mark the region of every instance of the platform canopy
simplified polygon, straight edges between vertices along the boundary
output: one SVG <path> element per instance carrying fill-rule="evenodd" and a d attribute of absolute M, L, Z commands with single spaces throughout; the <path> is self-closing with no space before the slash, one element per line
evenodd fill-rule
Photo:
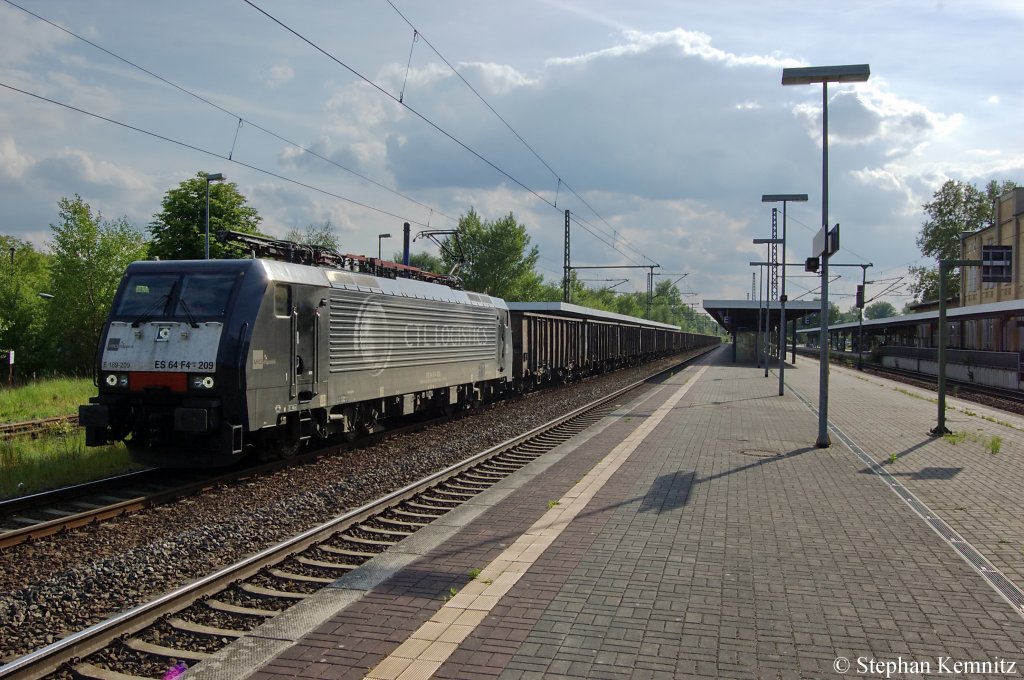
<path fill-rule="evenodd" d="M 757 332 L 759 323 L 763 324 L 763 314 L 766 306 L 769 314 L 769 328 L 778 326 L 780 319 L 780 301 L 774 300 L 769 302 L 754 300 L 704 300 L 703 308 L 730 334 L 745 331 Z M 821 312 L 821 301 L 787 301 L 786 306 L 787 325 L 796 319 Z"/>

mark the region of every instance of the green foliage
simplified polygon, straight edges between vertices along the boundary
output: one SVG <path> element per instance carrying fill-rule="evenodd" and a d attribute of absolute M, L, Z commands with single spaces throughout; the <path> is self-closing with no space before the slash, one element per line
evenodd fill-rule
<path fill-rule="evenodd" d="M 892 317 L 897 316 L 897 312 L 895 308 L 891 303 L 883 301 L 880 301 L 867 305 L 864 310 L 864 318 L 872 320 Z"/>
<path fill-rule="evenodd" d="M 829 304 L 829 325 L 838 324 L 843 316 L 838 305 L 830 301 Z M 801 322 L 805 326 L 820 326 L 820 313 L 805 316 Z"/>
<path fill-rule="evenodd" d="M 76 195 L 73 201 L 63 197 L 59 204 L 59 224 L 51 225 L 53 236 L 49 291 L 55 297 L 49 302 L 53 307 L 47 322 L 48 335 L 57 344 L 52 363 L 56 369 L 68 373 L 86 374 L 90 372 L 100 334 L 114 294 L 127 264 L 145 256 L 146 245 L 142 234 L 123 218 L 113 221 L 104 221 L 98 211 L 94 217 L 91 207 Z"/>
<path fill-rule="evenodd" d="M 306 245 L 330 249 L 336 251 L 340 251 L 341 247 L 333 226 L 329 219 L 319 224 L 308 224 L 304 230 L 292 229 L 287 232 L 283 239 Z M 213 197 L 211 185 L 211 202 Z"/>
<path fill-rule="evenodd" d="M 438 274 L 448 274 L 449 270 L 445 265 L 441 258 L 437 257 L 426 252 L 410 253 L 410 258 L 409 265 L 421 269 L 421 270 Z M 401 262 L 403 257 L 403 253 L 400 250 L 393 255 L 393 261 L 397 262 Z"/>
<path fill-rule="evenodd" d="M 38 438 L 23 437 L 0 442 L 0 498 L 11 498 L 69 485 L 91 481 L 139 469 L 138 465 L 131 462 L 124 445 L 85 448 L 84 433 L 80 428 L 68 427 Z"/>
<path fill-rule="evenodd" d="M 45 324 L 50 302 L 39 297 L 39 293 L 50 293 L 49 282 L 50 257 L 35 250 L 32 244 L 9 237 L 0 235 L 0 255 L 4 256 L 0 263 L 0 349 L 15 351 L 14 379 L 31 376 L 45 369 L 52 354 L 52 347 L 46 334 Z M 5 351 L 0 358 L 0 366 L 5 369 L 0 381 L 6 381 L 7 361 Z"/>
<path fill-rule="evenodd" d="M 78 405 L 87 403 L 88 398 L 96 394 L 96 389 L 91 380 L 86 378 L 72 379 L 68 378 L 38 381 L 16 388 L 0 390 L 0 422 L 22 422 L 77 413 Z"/>
<path fill-rule="evenodd" d="M 161 212 L 155 215 L 149 226 L 152 237 L 149 250 L 150 256 L 171 260 L 186 259 L 203 259 L 205 251 L 205 232 L 207 172 L 200 172 L 165 193 Z M 253 234 L 258 234 L 257 227 L 262 219 L 253 207 L 246 205 L 246 198 L 239 192 L 235 184 L 226 182 L 210 182 L 209 188 L 210 259 L 238 257 L 245 255 L 242 248 L 236 245 L 219 243 L 215 235 L 220 230 L 230 230 Z"/>
<path fill-rule="evenodd" d="M 1006 181 L 1002 182 L 990 181 L 983 190 L 970 183 L 948 180 L 933 195 L 932 200 L 922 206 L 926 219 L 917 238 L 917 244 L 923 255 L 939 260 L 960 259 L 960 233 L 974 231 L 990 226 L 993 222 L 993 203 L 998 196 L 1015 186 L 1013 182 Z M 917 300 L 937 300 L 939 293 L 937 267 L 911 267 L 911 274 L 917 278 L 910 290 Z M 947 295 L 953 297 L 959 295 L 960 285 L 960 270 L 954 270 L 949 273 L 947 284 Z"/>
<path fill-rule="evenodd" d="M 442 254 L 442 261 L 448 271 L 457 263 L 454 256 L 458 254 L 457 242 L 466 258 L 460 272 L 465 289 L 489 294 L 511 301 L 535 300 L 543 284 L 543 278 L 534 271 L 539 254 L 537 246 L 530 246 L 530 238 L 525 227 L 517 222 L 511 212 L 498 220 L 483 220 L 473 209 L 460 218 L 456 238 L 449 237 L 446 242 L 447 248 Z"/>
<path fill-rule="evenodd" d="M 852 307 L 846 311 L 840 314 L 837 323 L 847 323 L 858 322 L 860 319 L 860 311 L 857 307 Z"/>

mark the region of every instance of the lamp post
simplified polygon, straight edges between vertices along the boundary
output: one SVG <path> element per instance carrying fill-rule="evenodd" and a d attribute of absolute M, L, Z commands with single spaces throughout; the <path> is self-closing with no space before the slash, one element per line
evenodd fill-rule
<path fill-rule="evenodd" d="M 378 235 L 378 260 L 382 259 L 381 248 L 382 240 L 386 238 L 391 238 L 391 233 L 383 233 Z"/>
<path fill-rule="evenodd" d="M 780 302 L 780 329 L 779 352 L 779 396 L 784 395 L 784 378 L 786 335 L 786 304 L 787 300 L 786 291 L 786 240 L 787 218 L 787 202 L 805 202 L 809 199 L 807 194 L 764 194 L 761 202 L 783 202 L 783 219 L 781 243 L 782 247 L 782 272 Z"/>
<path fill-rule="evenodd" d="M 209 221 L 210 209 L 210 182 L 221 182 L 227 178 L 221 173 L 206 174 L 206 198 L 205 221 L 205 255 L 204 259 L 209 260 L 210 256 Z"/>
<path fill-rule="evenodd" d="M 822 212 L 821 225 L 823 233 L 828 231 L 828 82 L 866 82 L 871 74 L 868 64 L 818 67 L 783 68 L 782 85 L 797 85 L 822 83 L 822 123 L 823 127 L 822 146 Z M 819 426 L 816 444 L 817 448 L 825 448 L 830 446 L 827 415 L 828 399 L 828 370 L 829 356 L 827 339 L 829 306 L 828 297 L 828 257 L 827 250 L 823 253 L 813 253 L 821 256 L 821 269 L 820 360 L 819 399 Z M 826 233 L 826 245 L 828 240 Z"/>

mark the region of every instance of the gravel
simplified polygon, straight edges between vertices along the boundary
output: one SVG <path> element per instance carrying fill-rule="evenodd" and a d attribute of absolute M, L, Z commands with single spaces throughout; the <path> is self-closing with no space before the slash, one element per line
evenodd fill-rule
<path fill-rule="evenodd" d="M 0 557 L 0 661 L 9 661 L 55 641 L 61 636 L 86 627 L 214 571 L 414 481 L 549 420 L 669 364 L 661 362 L 601 376 L 571 386 L 546 390 L 419 433 L 397 436 L 372 447 L 216 489 L 202 495 L 4 550 Z"/>

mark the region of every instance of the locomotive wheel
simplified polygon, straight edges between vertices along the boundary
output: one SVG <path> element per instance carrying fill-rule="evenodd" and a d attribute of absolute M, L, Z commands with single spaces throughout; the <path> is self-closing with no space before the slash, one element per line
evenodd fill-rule
<path fill-rule="evenodd" d="M 304 441 L 297 439 L 293 441 L 282 441 L 278 442 L 277 452 L 279 457 L 282 459 L 287 460 L 294 458 L 300 453 L 304 445 Z"/>

